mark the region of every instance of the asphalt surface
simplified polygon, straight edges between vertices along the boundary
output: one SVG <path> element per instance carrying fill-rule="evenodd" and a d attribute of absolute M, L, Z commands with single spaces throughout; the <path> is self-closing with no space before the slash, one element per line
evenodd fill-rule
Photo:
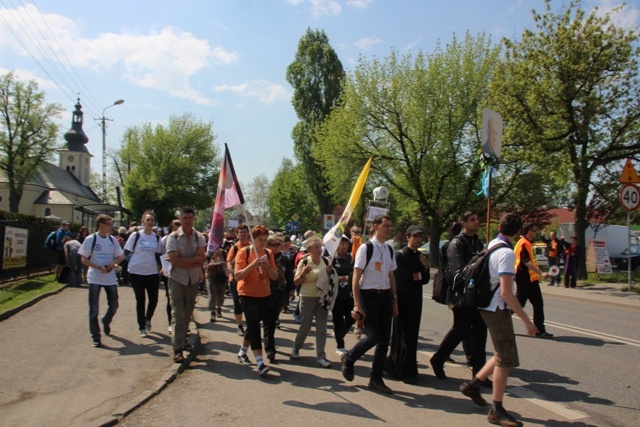
<path fill-rule="evenodd" d="M 276 333 L 279 358 L 265 378 L 259 378 L 255 366 L 241 366 L 235 357 L 240 343 L 232 317 L 229 298 L 221 320 L 210 324 L 206 297 L 199 297 L 190 338 L 198 353 L 181 365 L 173 363 L 162 290 L 149 339 L 140 337 L 135 318 L 135 300 L 131 288 L 119 287 L 120 306 L 112 325 L 112 337 L 103 337 L 104 348 L 93 348 L 88 330 L 87 288 L 67 288 L 0 322 L 0 348 L 4 351 L 0 363 L 0 426 L 95 426 L 120 424 L 130 426 L 195 424 L 200 425 L 260 424 L 273 425 L 325 425 L 329 423 L 356 423 L 400 425 L 486 425 L 486 408 L 478 407 L 458 391 L 458 386 L 469 378 L 470 372 L 462 365 L 447 365 L 448 382 L 436 379 L 429 367 L 429 352 L 419 352 L 419 384 L 410 385 L 391 379 L 384 379 L 395 392 L 390 397 L 367 389 L 371 357 L 368 353 L 356 366 L 356 379 L 350 383 L 343 380 L 333 338 L 327 340 L 327 358 L 334 363 L 330 370 L 316 365 L 313 332 L 309 336 L 298 360 L 290 360 L 288 356 L 297 328 L 290 315 L 283 315 L 282 329 Z M 546 407 L 518 388 L 518 381 L 510 379 L 506 407 L 527 425 L 586 426 L 573 411 L 563 412 L 562 407 Z M 577 298 L 640 307 L 640 295 L 620 291 L 627 285 L 606 285 L 572 289 L 544 286 L 543 292 L 571 299 Z M 347 338 L 347 346 L 353 345 L 356 339 L 351 333 Z M 101 295 L 101 315 L 106 307 L 106 298 Z M 484 390 L 485 398 L 490 399 L 489 390 Z M 430 293 L 430 284 L 424 291 Z"/>

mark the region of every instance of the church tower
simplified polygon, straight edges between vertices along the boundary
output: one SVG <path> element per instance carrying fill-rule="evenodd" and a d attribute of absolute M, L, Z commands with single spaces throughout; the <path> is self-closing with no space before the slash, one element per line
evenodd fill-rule
<path fill-rule="evenodd" d="M 82 185 L 89 186 L 90 174 L 90 163 L 92 155 L 87 150 L 86 145 L 89 140 L 82 127 L 83 123 L 83 113 L 79 98 L 73 113 L 71 129 L 65 133 L 64 138 L 67 142 L 63 148 L 59 150 L 60 159 L 59 164 L 60 167 L 69 171 L 75 175 Z"/>

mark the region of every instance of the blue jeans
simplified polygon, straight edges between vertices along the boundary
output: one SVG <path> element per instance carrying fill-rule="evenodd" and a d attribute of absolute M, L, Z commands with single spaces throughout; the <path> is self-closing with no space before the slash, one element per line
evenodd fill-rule
<path fill-rule="evenodd" d="M 393 304 L 391 292 L 380 294 L 368 293 L 361 290 L 361 300 L 366 316 L 364 320 L 364 330 L 366 337 L 359 340 L 354 346 L 345 356 L 347 363 L 352 364 L 359 359 L 369 350 L 375 346 L 375 350 L 371 376 L 372 379 L 380 379 L 383 375 L 384 364 L 389 345 L 393 313 Z"/>
<path fill-rule="evenodd" d="M 89 287 L 88 301 L 89 299 L 89 327 L 93 340 L 99 340 L 101 336 L 101 330 L 98 322 L 99 306 L 99 299 L 100 289 L 103 288 L 107 297 L 108 308 L 102 319 L 103 325 L 109 325 L 117 311 L 119 305 L 118 300 L 118 293 L 117 286 L 113 285 L 105 285 L 91 284 L 90 282 Z"/>

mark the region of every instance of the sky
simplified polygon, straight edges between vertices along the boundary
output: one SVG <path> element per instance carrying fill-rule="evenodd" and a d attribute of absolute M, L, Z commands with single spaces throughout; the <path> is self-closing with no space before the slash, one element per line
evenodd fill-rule
<path fill-rule="evenodd" d="M 393 49 L 404 54 L 433 51 L 438 42 L 446 45 L 455 35 L 487 33 L 497 43 L 502 37 L 517 38 L 525 28 L 534 28 L 531 10 L 544 11 L 543 0 L 135 0 L 85 1 L 73 0 L 0 0 L 0 74 L 14 71 L 21 80 L 36 80 L 46 95 L 47 102 L 61 104 L 65 110 L 60 120 L 60 145 L 64 143 L 62 135 L 69 129 L 76 99 L 80 97 L 84 113 L 84 129 L 90 140 L 86 147 L 93 154 L 92 171 L 102 174 L 102 132 L 97 120 L 104 115 L 107 119 L 107 152 L 119 149 L 126 129 L 146 123 L 167 125 L 170 116 L 191 113 L 199 120 L 212 123 L 217 145 L 228 144 L 237 174 L 243 188 L 261 173 L 272 181 L 284 157 L 294 159 L 291 132 L 298 120 L 291 104 L 293 89 L 286 80 L 286 69 L 294 59 L 298 42 L 308 28 L 324 30 L 346 71 L 351 72 L 361 57 L 367 60 L 387 58 Z M 615 20 L 629 29 L 640 25 L 640 0 L 630 0 Z M 622 3 L 617 0 L 583 0 L 582 9 L 606 11 Z M 564 1 L 553 0 L 553 8 L 559 11 Z M 120 98 L 126 102 L 116 106 L 112 104 Z"/>

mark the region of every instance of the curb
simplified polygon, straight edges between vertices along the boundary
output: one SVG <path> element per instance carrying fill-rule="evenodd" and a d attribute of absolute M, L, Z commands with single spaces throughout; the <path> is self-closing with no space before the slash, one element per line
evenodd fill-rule
<path fill-rule="evenodd" d="M 180 365 L 175 364 L 170 367 L 160 380 L 155 383 L 150 389 L 146 390 L 126 404 L 117 409 L 111 416 L 106 416 L 99 419 L 93 425 L 97 427 L 105 427 L 117 425 L 121 420 L 143 405 L 162 391 L 181 374 L 188 368 L 190 364 L 195 358 L 200 346 L 200 340 L 199 331 L 193 318 L 189 325 L 189 329 L 193 332 L 189 335 L 188 342 L 193 348 L 193 351 L 189 352 L 188 355 Z"/>
<path fill-rule="evenodd" d="M 7 311 L 0 313 L 0 321 L 6 320 L 21 311 L 34 305 L 41 300 L 50 296 L 55 295 L 63 291 L 63 290 L 69 286 L 66 284 L 56 291 L 54 291 L 42 294 L 27 302 L 21 305 Z"/>

